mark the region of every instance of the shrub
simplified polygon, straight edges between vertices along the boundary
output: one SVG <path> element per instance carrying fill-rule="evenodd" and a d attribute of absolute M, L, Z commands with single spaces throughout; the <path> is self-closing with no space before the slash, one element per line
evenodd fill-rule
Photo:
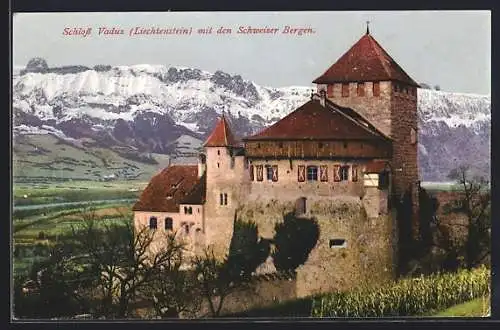
<path fill-rule="evenodd" d="M 488 294 L 490 285 L 490 270 L 483 266 L 472 270 L 462 270 L 456 273 L 436 274 L 427 277 L 409 278 L 374 289 L 363 288 L 348 292 L 336 292 L 314 299 L 311 313 L 312 317 L 377 317 L 400 316 L 416 316 L 432 311 L 444 309 Z"/>

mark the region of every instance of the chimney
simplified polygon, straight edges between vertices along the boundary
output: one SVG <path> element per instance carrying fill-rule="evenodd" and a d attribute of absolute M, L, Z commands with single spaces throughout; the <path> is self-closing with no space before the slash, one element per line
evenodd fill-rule
<path fill-rule="evenodd" d="M 206 169 L 206 155 L 202 153 L 200 153 L 198 159 L 198 178 L 200 178 L 205 173 Z"/>

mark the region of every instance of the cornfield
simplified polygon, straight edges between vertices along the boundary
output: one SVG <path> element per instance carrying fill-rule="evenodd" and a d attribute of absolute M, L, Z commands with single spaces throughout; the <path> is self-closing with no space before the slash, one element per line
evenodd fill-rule
<path fill-rule="evenodd" d="M 403 316 L 417 316 L 433 311 L 441 310 L 488 294 L 490 289 L 490 270 L 484 266 L 473 270 L 464 270 L 454 273 L 437 274 L 425 277 L 403 279 L 398 282 L 371 289 L 366 288 L 345 292 L 337 292 L 314 298 L 311 313 L 313 317 L 380 317 Z"/>

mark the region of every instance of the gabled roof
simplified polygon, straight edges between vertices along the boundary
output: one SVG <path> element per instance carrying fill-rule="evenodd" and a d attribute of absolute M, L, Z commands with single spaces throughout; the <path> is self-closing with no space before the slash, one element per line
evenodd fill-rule
<path fill-rule="evenodd" d="M 179 212 L 179 205 L 188 195 L 199 181 L 198 176 L 198 165 L 173 165 L 166 168 L 153 177 L 142 193 L 139 200 L 133 207 L 133 211 L 168 212 Z"/>
<path fill-rule="evenodd" d="M 222 115 L 211 134 L 205 142 L 204 147 L 218 147 L 237 146 L 239 145 L 237 141 L 234 137 L 227 121 L 224 115 Z"/>
<path fill-rule="evenodd" d="M 362 140 L 367 140 L 380 139 L 389 141 L 391 139 L 378 130 L 364 118 L 356 112 L 349 108 L 341 107 L 327 99 L 324 100 L 324 105 L 321 104 L 320 97 L 316 94 L 312 99 L 271 126 L 252 136 L 245 138 L 244 141 L 259 140 L 343 140 L 347 139 Z"/>
<path fill-rule="evenodd" d="M 206 171 L 202 176 L 197 182 L 191 190 L 184 199 L 181 200 L 181 204 L 186 204 L 201 205 L 205 203 L 206 199 Z"/>
<path fill-rule="evenodd" d="M 340 82 L 373 81 L 381 81 L 392 80 L 401 82 L 418 87 L 419 86 L 394 60 L 379 44 L 368 32 L 363 36 L 343 55 L 329 68 L 319 77 L 312 82 L 318 84 L 326 84 Z"/>

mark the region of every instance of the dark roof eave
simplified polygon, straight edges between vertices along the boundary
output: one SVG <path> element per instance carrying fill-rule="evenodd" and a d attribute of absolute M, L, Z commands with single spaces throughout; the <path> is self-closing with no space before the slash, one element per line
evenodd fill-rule
<path fill-rule="evenodd" d="M 251 137 L 243 139 L 245 142 L 258 141 L 271 141 L 275 140 L 286 141 L 316 141 L 314 140 L 321 141 L 343 141 L 347 140 L 352 141 L 370 141 L 379 140 L 387 142 L 392 142 L 392 138 L 383 136 L 378 137 L 374 136 L 370 138 L 349 138 L 329 137 L 315 138 L 317 137 L 303 138 L 277 137 Z"/>

